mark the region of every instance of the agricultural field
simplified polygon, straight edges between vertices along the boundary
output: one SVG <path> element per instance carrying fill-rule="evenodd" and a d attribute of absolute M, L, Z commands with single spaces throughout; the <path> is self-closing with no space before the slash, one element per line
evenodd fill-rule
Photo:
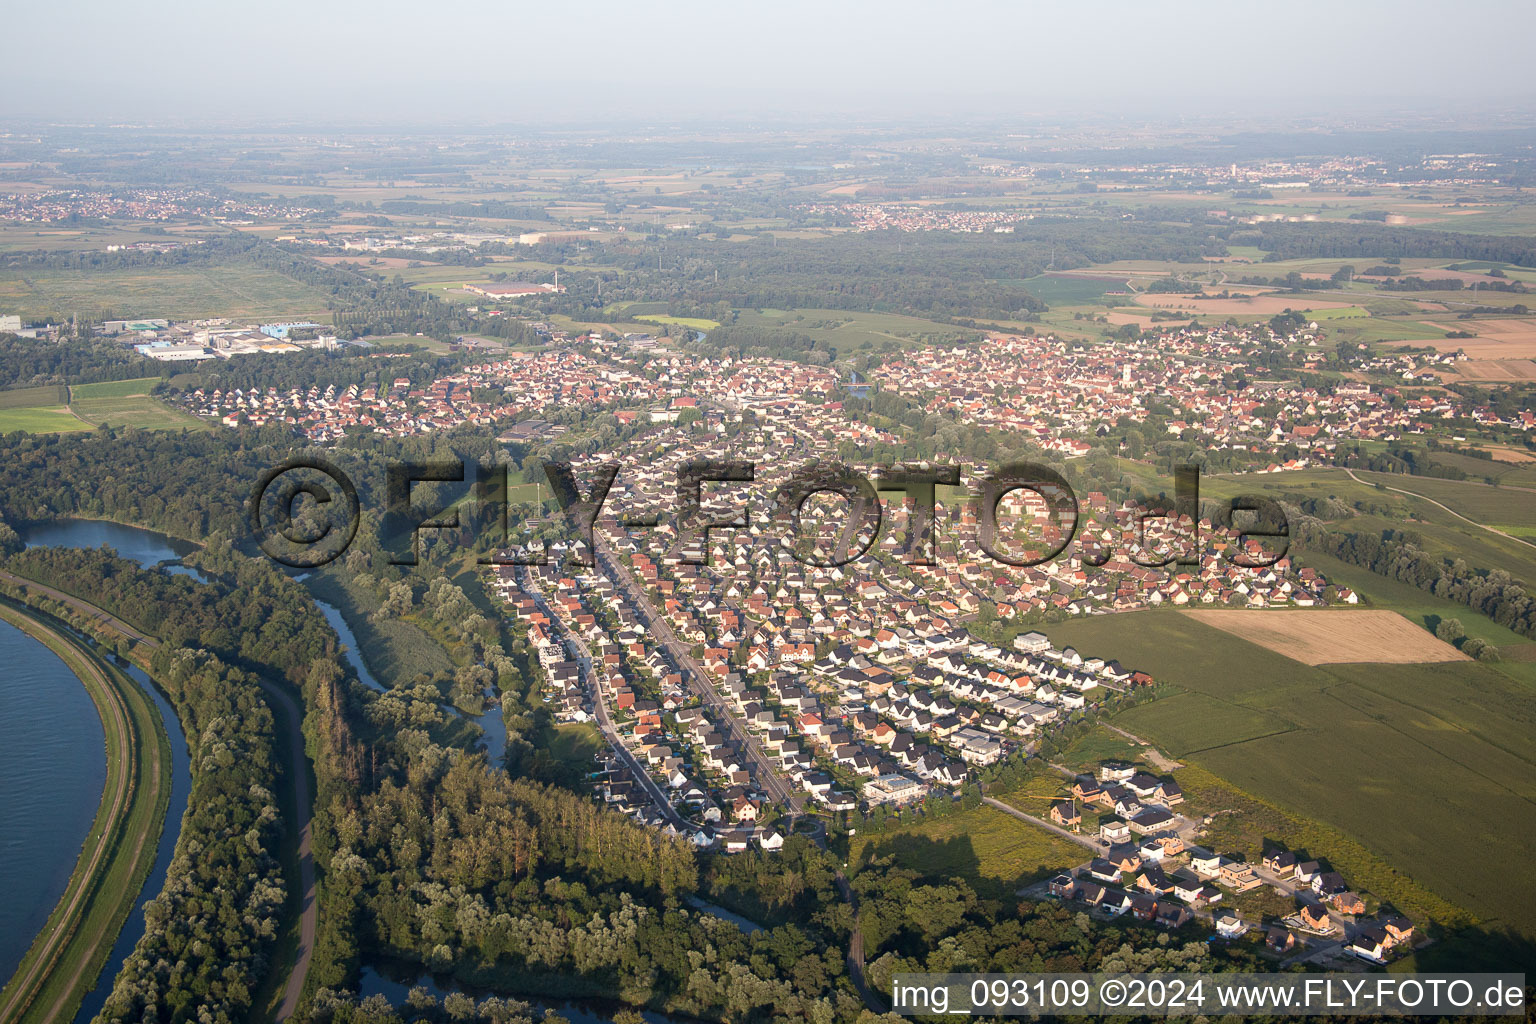
<path fill-rule="evenodd" d="M 1536 650 L 1536 643 L 1457 603 L 1436 596 L 1411 584 L 1390 579 L 1320 552 L 1306 551 L 1296 555 L 1297 564 L 1312 567 L 1323 573 L 1330 582 L 1347 586 L 1361 594 L 1372 607 L 1390 609 L 1427 630 L 1434 630 L 1443 619 L 1454 618 L 1462 623 L 1468 637 L 1475 637 L 1497 647 L 1505 658 L 1517 657 L 1521 648 Z M 1507 671 L 1507 666 L 1501 664 L 1499 669 Z"/>
<path fill-rule="evenodd" d="M 783 328 L 807 335 L 834 347 L 842 359 L 865 352 L 912 346 L 923 341 L 939 342 L 967 337 L 976 332 L 898 314 L 872 313 L 825 309 L 765 310 L 741 310 L 735 322 L 742 326 Z"/>
<path fill-rule="evenodd" d="M 636 315 L 635 319 L 646 322 L 667 325 L 678 325 L 701 331 L 707 331 L 721 326 L 717 321 L 700 318 L 692 318 L 653 314 Z"/>
<path fill-rule="evenodd" d="M 38 434 L 63 433 L 89 430 L 93 429 L 93 425 L 73 415 L 68 408 L 61 407 L 55 408 L 35 407 L 31 408 L 0 408 L 0 434 L 21 431 Z"/>
<path fill-rule="evenodd" d="M 0 307 L 19 313 L 25 319 L 57 318 L 77 314 L 90 321 L 114 317 L 157 317 L 191 319 L 206 317 L 311 319 L 322 323 L 329 320 L 325 297 L 319 290 L 253 263 L 232 263 L 223 265 L 125 269 L 97 271 L 28 269 L 0 271 Z"/>
<path fill-rule="evenodd" d="M 1468 656 L 1392 611 L 1338 609 L 1285 610 L 1200 609 L 1181 612 L 1188 617 L 1284 655 L 1309 666 L 1356 662 L 1399 664 L 1468 660 Z"/>
<path fill-rule="evenodd" d="M 1384 530 L 1408 530 L 1420 536 L 1424 549 L 1436 557 L 1465 560 L 1469 565 L 1502 568 L 1521 580 L 1536 581 L 1536 545 L 1486 531 L 1473 523 L 1499 526 L 1497 517 L 1521 527 L 1531 524 L 1533 504 L 1521 500 L 1534 496 L 1515 489 L 1515 481 L 1529 482 L 1529 471 L 1518 467 L 1434 452 L 1433 459 L 1459 459 L 1473 471 L 1484 470 L 1509 483 L 1496 489 L 1468 481 L 1452 481 L 1428 477 L 1355 471 L 1361 482 L 1354 481 L 1341 469 L 1314 469 L 1278 474 L 1203 477 L 1201 484 L 1203 498 L 1227 498 L 1241 494 L 1320 497 L 1335 496 L 1346 503 L 1365 502 L 1369 512 L 1329 524 L 1332 531 L 1379 534 Z M 1387 486 L 1422 493 L 1475 521 L 1468 522 L 1423 498 L 1387 491 Z"/>
<path fill-rule="evenodd" d="M 1356 474 L 1363 480 L 1415 493 L 1438 502 L 1475 521 L 1489 525 L 1508 525 L 1536 527 L 1536 491 L 1521 488 L 1517 485 L 1494 487 L 1480 481 L 1463 481 L 1421 476 L 1409 476 L 1355 470 Z M 1490 462 L 1476 467 L 1495 472 L 1503 468 Z M 1466 460 L 1475 463 L 1480 460 Z"/>
<path fill-rule="evenodd" d="M 1489 666 L 1469 661 L 1405 665 L 1365 664 L 1309 666 L 1177 613 L 1150 611 L 1097 617 L 1050 627 L 1051 641 L 1149 671 L 1172 694 L 1117 714 L 1115 724 L 1158 744 L 1170 753 L 1299 818 L 1311 818 L 1340 831 L 1442 897 L 1483 917 L 1536 936 L 1536 878 L 1525 867 L 1536 854 L 1536 834 L 1510 825 L 1531 819 L 1536 797 L 1536 691 L 1525 677 L 1530 666 Z"/>
<path fill-rule="evenodd" d="M 38 387 L 22 388 L 0 391 L 0 410 L 52 407 L 66 406 L 69 401 L 69 393 L 67 388 L 61 385 L 47 385 Z"/>
<path fill-rule="evenodd" d="M 1456 375 L 1465 380 L 1475 382 L 1507 382 L 1536 381 L 1536 361 L 1528 359 L 1498 359 L 1496 360 L 1472 360 L 1458 363 L 1455 368 Z"/>
<path fill-rule="evenodd" d="M 0 433 L 21 430 L 31 433 L 57 433 L 89 430 L 103 424 L 114 427 L 133 426 L 141 429 L 202 430 L 211 429 L 211 425 L 196 417 L 160 402 L 149 393 L 162 379 L 154 377 L 74 386 L 48 386 L 0 392 Z"/>

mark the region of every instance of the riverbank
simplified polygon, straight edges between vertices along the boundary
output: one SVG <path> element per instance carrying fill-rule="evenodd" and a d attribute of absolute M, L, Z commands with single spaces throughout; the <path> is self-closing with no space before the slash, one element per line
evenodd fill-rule
<path fill-rule="evenodd" d="M 47 647 L 81 680 L 100 716 L 105 737 L 107 774 L 100 806 L 61 898 L 0 996 L 0 1023 L 68 1020 L 94 984 L 152 869 L 170 795 L 170 745 L 158 714 L 146 694 L 47 615 L 0 600 L 0 617 Z"/>

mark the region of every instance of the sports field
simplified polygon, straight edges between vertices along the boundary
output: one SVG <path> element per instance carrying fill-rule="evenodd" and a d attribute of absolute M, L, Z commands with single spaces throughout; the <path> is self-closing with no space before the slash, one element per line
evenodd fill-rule
<path fill-rule="evenodd" d="M 1452 645 L 1443 642 L 1395 612 L 1380 610 L 1319 609 L 1273 610 L 1205 609 L 1183 611 L 1184 615 L 1308 665 L 1357 662 L 1399 664 L 1470 660 Z"/>

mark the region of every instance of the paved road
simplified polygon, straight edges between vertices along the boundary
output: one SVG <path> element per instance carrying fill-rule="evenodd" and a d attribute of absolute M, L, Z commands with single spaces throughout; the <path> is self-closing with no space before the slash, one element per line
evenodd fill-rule
<path fill-rule="evenodd" d="M 293 698 L 276 686 L 263 680 L 260 685 L 270 697 L 284 705 L 291 730 L 290 735 L 288 773 L 293 781 L 296 809 L 300 820 L 296 822 L 302 893 L 299 957 L 287 981 L 284 1001 L 277 1019 L 283 1021 L 293 1014 L 303 987 L 312 956 L 318 910 L 312 848 L 312 821 L 304 740 L 300 728 L 302 714 Z M 99 625 L 116 632 L 152 652 L 160 647 L 160 642 L 101 608 L 80 598 L 10 573 L 0 570 L 0 579 L 61 602 L 93 620 Z"/>
<path fill-rule="evenodd" d="M 1473 520 L 1438 501 L 1425 495 L 1403 489 L 1382 484 L 1386 490 L 1418 498 L 1438 507 L 1459 519 L 1488 532 L 1536 548 L 1536 543 Z M 1374 486 L 1377 482 L 1362 480 L 1356 476 L 1352 469 L 1345 468 L 1345 472 L 1356 482 L 1368 486 Z"/>
<path fill-rule="evenodd" d="M 727 734 L 748 759 L 754 780 L 772 798 L 797 814 L 804 806 L 804 796 L 796 791 L 792 783 L 763 751 L 752 734 L 748 732 L 731 707 L 715 688 L 703 667 L 692 654 L 689 646 L 678 638 L 665 618 L 653 605 L 644 589 L 607 546 L 607 541 L 594 533 L 598 565 L 618 586 L 634 606 L 645 625 L 663 644 L 682 672 L 691 689 L 713 710 Z"/>
<path fill-rule="evenodd" d="M 659 786 L 624 743 L 610 716 L 602 683 L 595 678 L 591 667 L 593 663 L 590 650 L 578 634 L 568 628 L 564 620 L 558 617 L 546 600 L 542 590 L 526 568 L 519 568 L 520 583 L 534 598 L 540 610 L 554 622 L 559 622 L 562 631 L 577 648 L 582 672 L 594 695 L 594 708 L 598 726 L 614 753 L 626 764 L 635 780 L 645 789 L 658 811 L 679 830 L 691 831 L 689 825 L 676 810 Z"/>
<path fill-rule="evenodd" d="M 74 653 L 64 660 L 94 695 L 93 703 L 111 717 L 111 727 L 105 730 L 113 747 L 107 750 L 108 764 L 120 765 L 113 793 L 104 796 L 105 815 L 101 831 L 88 838 L 79 860 L 82 866 L 72 875 L 57 916 L 51 918 L 53 926 L 36 938 L 31 948 L 37 952 L 24 972 L 14 976 L 6 986 L 7 997 L 0 1005 L 0 1021 L 18 1020 L 24 1014 L 56 966 L 60 955 L 74 937 L 114 842 L 134 789 L 137 744 L 123 697 L 92 660 Z M 89 956 L 78 961 L 72 976 L 66 980 L 57 1001 L 48 1011 L 44 1019 L 57 1019 L 89 962 Z M 159 743 L 149 743 L 150 760 L 145 764 L 145 777 L 153 787 L 158 787 L 162 776 Z M 18 617 L 17 626 L 39 639 L 34 622 Z M 147 838 L 141 831 L 132 857 L 137 861 Z M 106 921 L 94 941 L 110 944 L 114 937 L 104 934 Z M 4 574 L 13 583 L 20 578 Z"/>

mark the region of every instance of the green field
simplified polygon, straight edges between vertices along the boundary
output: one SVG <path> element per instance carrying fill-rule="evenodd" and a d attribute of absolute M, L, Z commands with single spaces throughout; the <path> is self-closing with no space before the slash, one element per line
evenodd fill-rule
<path fill-rule="evenodd" d="M 76 385 L 69 387 L 69 394 L 74 399 L 99 399 L 132 397 L 149 394 L 161 381 L 161 377 L 146 377 L 133 379 Z"/>
<path fill-rule="evenodd" d="M 65 408 L 21 408 L 17 409 L 0 409 L 0 435 L 16 431 L 42 434 L 92 430 L 92 425 L 74 416 Z"/>
<path fill-rule="evenodd" d="M 1299 818 L 1313 818 L 1351 837 L 1450 902 L 1466 907 L 1480 917 L 1536 934 L 1536 876 L 1526 869 L 1536 850 L 1536 832 L 1515 824 L 1530 821 L 1536 806 L 1536 689 L 1529 684 L 1530 664 L 1494 667 L 1468 662 L 1422 665 L 1361 665 L 1309 667 L 1173 612 L 1154 611 L 1098 617 L 1050 627 L 1051 641 L 1147 671 L 1173 688 L 1170 695 L 1118 714 L 1114 722 Z"/>
<path fill-rule="evenodd" d="M 1376 488 L 1377 483 L 1425 494 L 1475 521 L 1497 526 L 1496 515 L 1517 526 L 1529 526 L 1536 522 L 1535 503 L 1524 502 L 1536 494 L 1428 477 L 1357 472 L 1359 484 L 1339 469 L 1314 469 L 1280 474 L 1208 477 L 1201 481 L 1201 497 L 1222 498 L 1244 493 L 1314 497 L 1335 496 L 1346 502 L 1364 501 L 1375 507 L 1370 515 L 1363 514 L 1329 524 L 1332 531 L 1380 534 L 1383 530 L 1408 530 L 1421 536 L 1424 549 L 1434 557 L 1459 558 L 1475 568 L 1502 568 L 1519 580 L 1536 584 L 1536 546 L 1486 531 L 1421 498 Z"/>
<path fill-rule="evenodd" d="M 1469 518 L 1488 525 L 1510 525 L 1536 527 L 1536 491 L 1490 486 L 1480 481 L 1460 481 L 1430 477 L 1366 472 L 1357 470 L 1356 474 L 1362 479 L 1422 495 L 1440 503 Z M 1499 464 L 1490 462 L 1486 467 L 1491 471 L 1497 471 Z M 1466 463 L 1479 461 L 1474 459 L 1463 459 Z"/>
<path fill-rule="evenodd" d="M 158 377 L 70 386 L 48 386 L 0 392 L 0 433 L 20 430 L 32 433 L 57 433 L 87 430 L 102 424 L 114 427 L 133 426 L 141 429 L 212 430 L 212 424 L 157 400 L 149 393 L 162 379 Z"/>
<path fill-rule="evenodd" d="M 929 817 L 906 827 L 891 827 L 879 833 L 861 833 L 851 838 L 849 862 L 863 864 L 869 859 L 892 856 L 898 865 L 917 871 L 934 882 L 956 877 L 964 878 L 982 898 L 1011 900 L 1018 889 L 1038 879 L 1083 861 L 1088 854 L 1081 846 L 985 805 L 939 817 Z"/>
<path fill-rule="evenodd" d="M 0 410 L 46 407 L 61 407 L 69 402 L 69 392 L 65 387 L 57 385 L 22 388 L 0 391 Z"/>
<path fill-rule="evenodd" d="M 637 315 L 635 319 L 642 321 L 666 325 L 679 325 L 702 331 L 707 331 L 721 326 L 717 321 L 700 318 L 692 318 L 653 314 Z"/>
<path fill-rule="evenodd" d="M 937 342 L 965 337 L 975 332 L 903 315 L 824 309 L 766 310 L 741 310 L 735 322 L 741 326 L 778 327 L 807 335 L 833 347 L 841 359 L 868 351 L 880 351 L 912 346 L 924 340 Z"/>
<path fill-rule="evenodd" d="M 594 756 L 607 747 L 598 728 L 591 723 L 578 723 L 560 724 L 555 727 L 549 746 L 550 755 L 558 761 L 571 767 L 573 771 L 584 775 L 596 769 Z"/>
<path fill-rule="evenodd" d="M 1105 292 L 1111 290 L 1125 290 L 1124 281 L 1100 279 L 1071 275 L 1042 274 L 1016 282 L 1032 295 L 1051 306 L 1105 306 Z"/>
<path fill-rule="evenodd" d="M 132 426 L 144 429 L 179 429 L 208 430 L 214 428 L 211 423 L 161 402 L 150 395 L 150 390 L 161 382 L 160 377 L 75 386 L 70 388 L 72 399 L 71 408 L 76 416 L 93 424 L 105 424 L 113 427 Z"/>
<path fill-rule="evenodd" d="M 102 319 L 108 316 L 189 319 L 217 316 L 241 318 L 290 317 L 329 321 L 326 296 L 315 288 L 253 263 L 235 263 L 220 265 L 92 271 L 35 269 L 0 271 L 0 307 L 19 312 L 23 319 L 67 316 L 76 313 L 86 319 Z"/>

